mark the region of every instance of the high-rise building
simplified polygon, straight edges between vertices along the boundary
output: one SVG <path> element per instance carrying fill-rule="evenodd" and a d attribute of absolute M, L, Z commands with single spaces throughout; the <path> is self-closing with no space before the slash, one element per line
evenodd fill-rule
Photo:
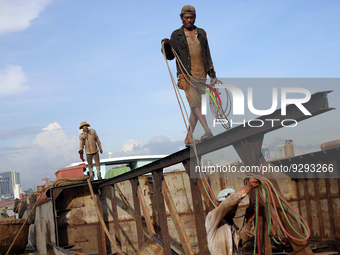
<path fill-rule="evenodd" d="M 14 195 L 14 189 L 16 184 L 20 184 L 20 173 L 18 172 L 12 171 L 8 171 L 10 172 L 6 172 L 0 173 L 0 194 L 3 195 Z"/>

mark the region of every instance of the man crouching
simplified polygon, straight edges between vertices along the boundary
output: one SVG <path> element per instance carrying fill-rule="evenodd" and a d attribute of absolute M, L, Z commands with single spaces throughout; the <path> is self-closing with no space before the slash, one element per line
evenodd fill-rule
<path fill-rule="evenodd" d="M 248 184 L 237 192 L 232 189 L 225 189 L 220 192 L 218 196 L 218 201 L 221 202 L 217 208 L 208 213 L 205 224 L 207 233 L 208 249 L 212 255 L 229 255 L 242 254 L 239 250 L 239 246 L 241 246 L 249 240 L 254 235 L 251 231 L 252 223 L 255 217 L 255 212 L 246 215 L 246 223 L 241 230 L 234 224 L 233 218 L 235 217 L 238 205 L 245 196 L 253 189 L 259 186 L 259 181 L 253 178 L 250 178 Z"/>

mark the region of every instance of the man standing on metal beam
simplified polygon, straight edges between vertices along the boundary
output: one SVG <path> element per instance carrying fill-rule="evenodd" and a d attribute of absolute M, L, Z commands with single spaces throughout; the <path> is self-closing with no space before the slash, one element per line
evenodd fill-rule
<path fill-rule="evenodd" d="M 212 255 L 218 254 L 219 255 L 236 255 L 243 254 L 239 251 L 239 247 L 249 240 L 254 235 L 251 231 L 252 223 L 255 217 L 255 211 L 250 211 L 245 214 L 246 223 L 241 230 L 234 224 L 233 218 L 235 217 L 238 205 L 241 201 L 250 191 L 259 186 L 259 180 L 250 177 L 248 184 L 237 192 L 233 189 L 229 188 L 221 191 L 218 196 L 219 206 L 207 214 L 205 225 L 207 233 L 208 249 Z"/>
<path fill-rule="evenodd" d="M 83 130 L 79 137 L 80 141 L 80 146 L 79 150 L 80 158 L 84 161 L 83 157 L 83 153 L 84 147 L 85 145 L 86 157 L 89 168 L 90 177 L 93 181 L 94 177 L 93 168 L 93 159 L 94 159 L 96 166 L 97 173 L 97 177 L 98 179 L 102 179 L 101 175 L 100 166 L 100 161 L 99 157 L 98 148 L 99 146 L 99 151 L 102 155 L 103 152 L 99 138 L 95 130 L 93 129 L 89 129 L 87 128 L 91 126 L 86 122 L 85 121 L 80 123 L 80 125 L 79 129 Z"/>
<path fill-rule="evenodd" d="M 206 32 L 202 29 L 195 26 L 196 12 L 194 6 L 187 5 L 182 8 L 180 16 L 183 24 L 181 28 L 174 31 L 171 36 L 171 40 L 166 38 L 161 41 L 164 42 L 164 47 L 167 59 L 170 60 L 176 58 L 171 49 L 172 47 L 177 54 L 179 59 L 182 64 L 183 73 L 177 61 L 176 63 L 177 67 L 178 85 L 180 89 L 184 90 L 191 109 L 190 120 L 190 125 L 193 131 L 199 119 L 206 133 L 200 138 L 203 140 L 212 137 L 213 135 L 208 125 L 205 117 L 201 112 L 201 94 L 205 93 L 202 89 L 196 88 L 193 86 L 204 88 L 202 83 L 206 83 L 206 77 L 207 73 L 214 80 L 216 77 L 210 53 Z M 189 146 L 192 142 L 191 132 L 189 127 L 184 143 Z M 193 79 L 197 81 L 192 87 Z"/>

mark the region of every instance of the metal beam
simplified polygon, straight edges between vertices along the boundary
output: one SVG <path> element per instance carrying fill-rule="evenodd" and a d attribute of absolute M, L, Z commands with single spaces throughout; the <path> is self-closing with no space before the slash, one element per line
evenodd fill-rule
<path fill-rule="evenodd" d="M 167 223 L 166 209 L 162 192 L 162 191 L 163 169 L 157 169 L 159 170 L 153 172 L 153 176 L 155 184 L 156 201 L 158 218 L 159 220 L 159 224 L 161 231 L 162 242 L 163 242 L 164 255 L 171 255 L 172 251 L 171 252 L 170 238 L 169 231 Z"/>
<path fill-rule="evenodd" d="M 225 147 L 229 146 L 246 138 L 250 139 L 255 136 L 261 135 L 273 131 L 282 127 L 281 122 L 287 119 L 293 119 L 298 122 L 309 118 L 333 109 L 334 108 L 329 108 L 328 103 L 327 94 L 332 91 L 327 91 L 323 92 L 318 92 L 312 95 L 310 100 L 303 105 L 312 115 L 305 116 L 295 105 L 288 105 L 286 108 L 286 116 L 281 116 L 281 109 L 276 110 L 275 112 L 269 115 L 259 117 L 258 120 L 262 120 L 264 123 L 262 127 L 256 127 L 258 128 L 240 125 L 225 132 L 217 135 L 201 143 L 196 146 L 199 154 L 201 155 L 206 154 Z M 155 171 L 184 161 L 190 158 L 190 148 L 187 148 L 160 159 L 131 171 L 110 179 L 103 181 L 99 184 L 99 188 L 131 179 L 147 173 Z M 279 121 L 265 121 L 269 119 L 274 119 Z M 294 123 L 286 121 L 285 125 Z"/>
<path fill-rule="evenodd" d="M 132 195 L 134 204 L 135 216 L 134 214 L 135 218 L 137 231 L 138 242 L 139 248 L 140 250 L 144 243 L 143 225 L 140 208 L 140 205 L 138 197 L 138 188 L 139 184 L 138 182 L 138 178 L 135 178 L 130 180 L 132 188 Z"/>

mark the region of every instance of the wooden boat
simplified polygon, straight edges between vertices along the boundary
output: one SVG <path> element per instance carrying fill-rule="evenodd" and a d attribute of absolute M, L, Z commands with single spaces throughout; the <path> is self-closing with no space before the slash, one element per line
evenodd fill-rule
<path fill-rule="evenodd" d="M 14 239 L 20 229 L 25 221 L 25 219 L 1 219 L 0 222 L 0 254 L 6 254 Z M 21 231 L 16 241 L 11 249 L 9 254 L 19 254 L 24 253 L 28 241 L 28 237 L 29 225 L 27 222 Z"/>

